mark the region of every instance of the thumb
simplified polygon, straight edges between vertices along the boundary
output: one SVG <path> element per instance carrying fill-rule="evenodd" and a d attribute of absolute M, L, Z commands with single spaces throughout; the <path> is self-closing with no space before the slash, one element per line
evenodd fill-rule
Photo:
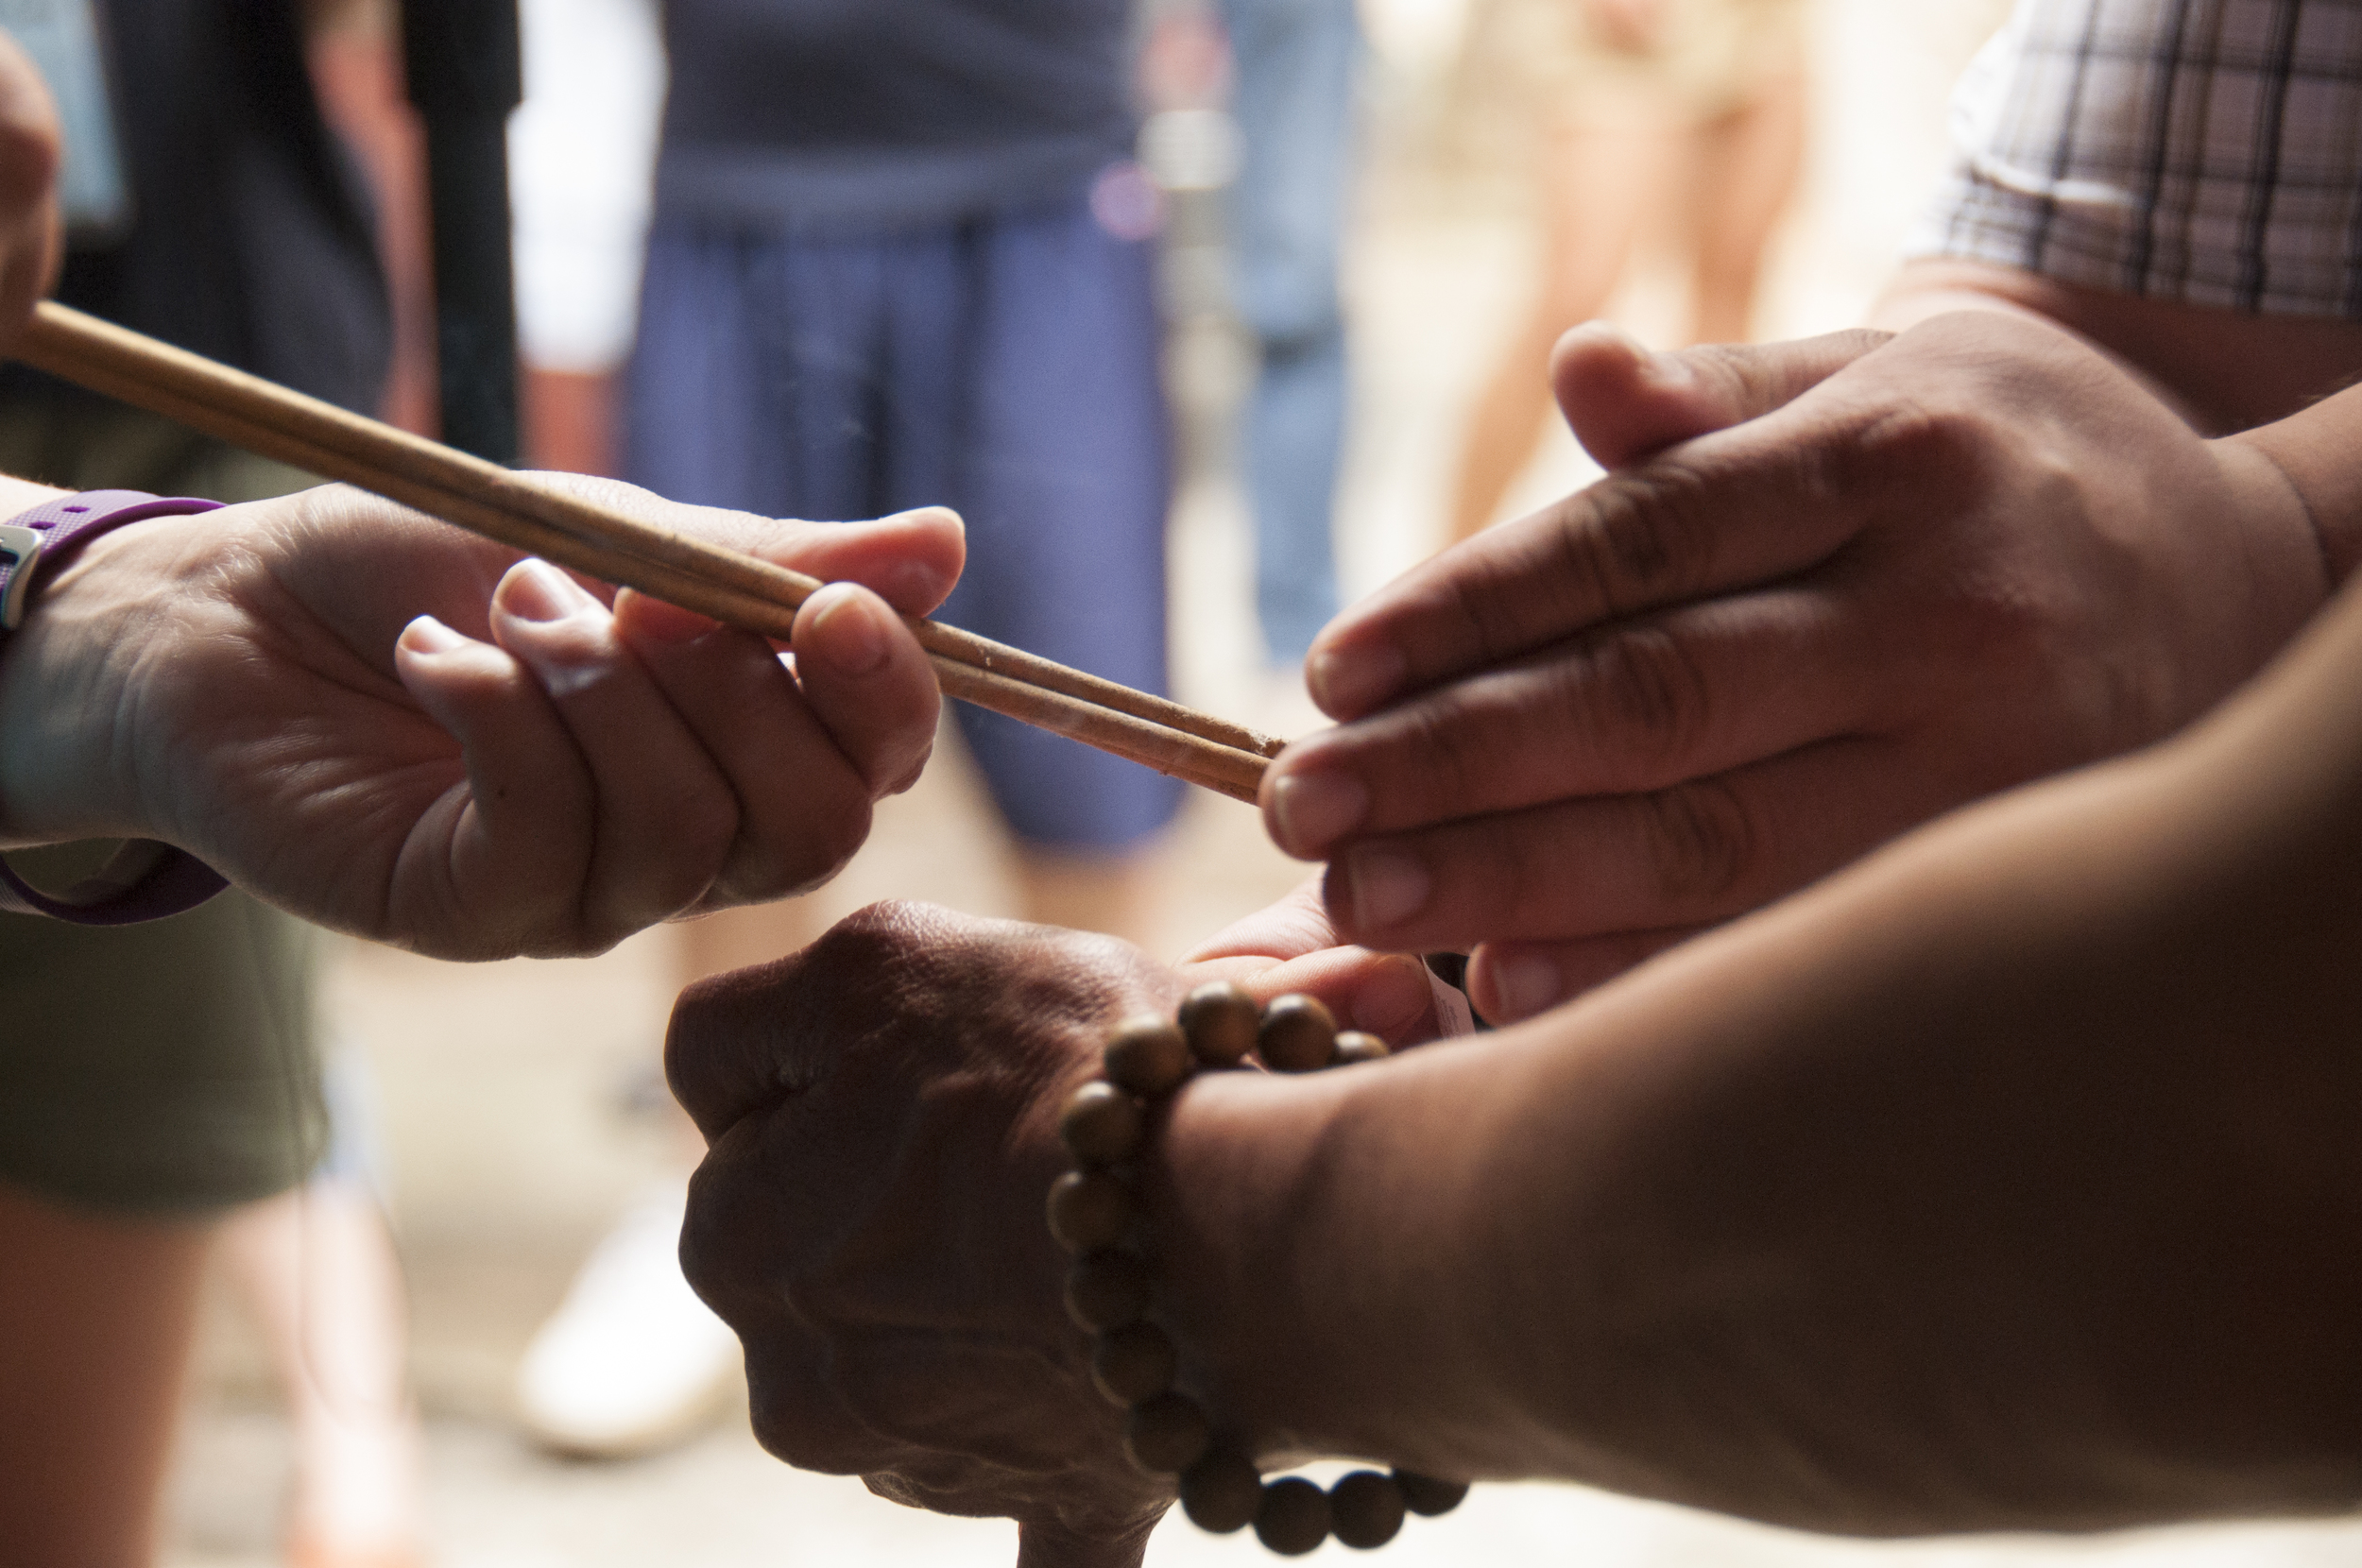
<path fill-rule="evenodd" d="M 1051 1518 L 1019 1520 L 1017 1568 L 1138 1568 L 1156 1517 L 1153 1516 L 1125 1534 L 1111 1537 L 1082 1533 Z"/>
<path fill-rule="evenodd" d="M 1595 321 L 1574 328 L 1558 340 L 1550 367 L 1557 400 L 1573 434 L 1592 457 L 1611 471 L 1638 463 L 1671 446 L 1775 411 L 1891 338 L 1889 333 L 1861 329 L 1769 345 L 1708 345 L 1677 351 L 1652 352 L 1611 324 Z"/>

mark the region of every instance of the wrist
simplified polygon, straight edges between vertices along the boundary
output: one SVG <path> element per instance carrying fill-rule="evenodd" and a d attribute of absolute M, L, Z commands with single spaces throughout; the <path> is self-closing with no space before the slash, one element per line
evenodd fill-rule
<path fill-rule="evenodd" d="M 1354 1457 L 1442 1474 L 1461 1474 L 1469 1454 L 1436 1423 L 1448 1402 L 1429 1397 L 1470 1367 L 1439 1348 L 1437 1317 L 1458 1304 L 1436 1297 L 1438 1254 L 1395 1232 L 1395 1222 L 1416 1218 L 1401 1200 L 1439 1171 L 1389 1143 L 1388 1082 L 1427 1064 L 1396 1059 L 1380 1070 L 1297 1077 L 1261 1074 L 1205 1075 L 1179 1097 L 1158 1144 L 1162 1152 L 1147 1203 L 1158 1248 L 1172 1258 L 1164 1287 L 1186 1387 L 1200 1397 L 1223 1432 L 1257 1462 L 1278 1467 L 1314 1457 Z"/>
<path fill-rule="evenodd" d="M 2319 550 L 2329 591 L 2344 582 L 2362 560 L 2362 388 L 2353 388 L 2285 418 L 2221 439 L 2220 449 L 2263 458 L 2276 473 L 2302 510 Z"/>
<path fill-rule="evenodd" d="M 168 574 L 153 563 L 164 517 L 129 523 L 85 539 L 65 563 L 43 573 L 18 629 L 0 638 L 0 848 L 100 836 L 158 837 L 158 825 L 145 821 L 135 774 L 136 748 L 124 744 L 117 726 L 137 707 L 132 673 L 159 617 L 158 594 Z M 29 487 L 32 504 L 62 493 L 46 487 Z"/>

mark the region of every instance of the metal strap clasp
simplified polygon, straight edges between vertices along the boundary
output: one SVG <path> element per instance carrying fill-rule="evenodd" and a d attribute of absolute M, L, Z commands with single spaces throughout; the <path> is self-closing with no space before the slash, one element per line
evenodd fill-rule
<path fill-rule="evenodd" d="M 7 578 L 4 589 L 0 589 L 0 632 L 13 631 L 21 624 L 35 566 L 45 539 L 43 532 L 23 525 L 0 523 L 0 556 L 6 556 Z"/>

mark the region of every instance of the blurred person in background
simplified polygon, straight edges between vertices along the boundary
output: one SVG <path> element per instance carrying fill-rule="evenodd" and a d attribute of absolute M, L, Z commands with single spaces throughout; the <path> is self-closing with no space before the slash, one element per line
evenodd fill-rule
<path fill-rule="evenodd" d="M 1255 527 L 1258 608 L 1267 656 L 1292 691 L 1300 690 L 1300 665 L 1315 636 L 1340 607 L 1332 531 L 1335 495 L 1349 411 L 1345 326 L 1339 286 L 1340 257 L 1353 177 L 1356 95 L 1362 44 L 1355 0 L 1221 0 L 1234 67 L 1232 109 L 1242 141 L 1242 158 L 1226 196 L 1233 308 L 1257 341 L 1258 372 L 1245 415 L 1243 468 Z"/>
<path fill-rule="evenodd" d="M 1478 58 L 1522 81 L 1539 133 L 1537 203 L 1543 240 L 1537 296 L 1472 413 L 1449 525 L 1455 541 L 1488 525 L 1543 433 L 1552 411 L 1545 371 L 1554 342 L 1569 328 L 1599 315 L 1623 279 L 1636 242 L 1653 221 L 1671 213 L 1690 264 L 1688 342 L 1740 342 L 1748 339 L 1764 249 L 1799 180 L 1806 135 L 1805 0 L 1495 0 L 1478 25 Z"/>
<path fill-rule="evenodd" d="M 285 1550 L 301 1568 L 416 1561 L 417 1420 L 406 1392 L 400 1272 L 370 1174 L 321 1098 L 313 932 L 303 923 L 233 889 L 198 909 L 145 926 L 100 930 L 15 913 L 0 914 L 0 1007 L 13 1021 L 0 1175 L 92 1208 L 92 1229 L 121 1238 L 114 1216 L 220 1219 L 223 1263 L 267 1340 L 297 1438 Z M 58 8 L 26 36 L 52 65 L 68 130 L 62 181 L 70 243 L 57 292 L 62 301 L 353 409 L 419 420 L 423 366 L 413 356 L 399 378 L 380 239 L 418 241 L 416 157 L 388 119 L 399 100 L 389 19 L 372 0 L 278 0 L 231 15 L 206 0 L 115 0 Z M 308 475 L 17 366 L 0 372 L 0 469 L 79 488 L 128 487 L 235 503 L 281 495 L 316 482 Z M 186 1288 L 210 1227 L 176 1221 L 111 1258 L 111 1281 L 149 1303 L 102 1330 L 129 1376 L 97 1450 L 60 1447 L 88 1465 L 86 1496 L 143 1499 L 123 1521 L 144 1523 L 179 1393 L 176 1368 L 192 1330 Z M 44 1294 L 33 1253 L 0 1357 L 43 1354 L 17 1314 L 62 1310 L 94 1251 L 54 1214 L 42 1227 L 53 1272 Z M 103 863 L 115 844 L 54 845 L 20 858 L 31 876 L 70 881 Z M 364 1116 L 368 1084 L 351 1062 L 343 1109 Z M 382 234 L 368 183 L 386 189 L 392 233 Z M 28 1049 L 74 1070 L 63 1077 L 23 1057 Z"/>
<path fill-rule="evenodd" d="M 1166 683 L 1164 532 L 1170 485 L 1151 242 L 1155 195 L 1129 156 L 1137 131 L 1129 87 L 1135 45 L 1131 0 L 900 0 L 852 8 L 833 0 L 666 0 L 661 12 L 671 74 L 625 429 L 627 476 L 669 495 L 770 515 L 854 518 L 942 503 L 965 517 L 971 565 L 944 611 L 949 622 L 1143 690 Z M 1022 906 L 1031 917 L 1114 932 L 1138 930 L 1152 882 L 1147 853 L 1179 808 L 1180 785 L 1066 741 L 963 706 L 957 722 L 1017 842 Z"/>

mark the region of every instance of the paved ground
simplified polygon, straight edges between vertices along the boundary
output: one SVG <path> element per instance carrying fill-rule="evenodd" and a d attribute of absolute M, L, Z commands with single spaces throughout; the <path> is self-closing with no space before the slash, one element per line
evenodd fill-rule
<path fill-rule="evenodd" d="M 439 1568 L 780 1568 L 793 1564 L 1002 1565 L 1011 1556 L 1008 1525 L 929 1519 L 868 1496 L 856 1483 L 793 1474 L 758 1451 L 739 1418 L 681 1452 L 611 1468 L 556 1462 L 525 1449 L 504 1423 L 505 1391 L 517 1352 L 608 1221 L 667 1156 L 665 1131 L 618 1108 L 624 1084 L 650 1065 L 673 988 L 671 938 L 658 932 L 595 962 L 453 968 L 378 950 L 344 949 L 331 970 L 331 1008 L 375 1071 L 414 1308 L 416 1378 L 431 1418 L 427 1509 Z M 1396 51 L 1376 104 L 1381 155 L 1355 270 L 1360 400 L 1340 536 L 1351 587 L 1372 587 L 1429 549 L 1467 394 L 1519 296 L 1527 230 L 1499 182 L 1434 179 L 1402 155 L 1425 145 L 1438 100 L 1420 78 L 1416 44 L 1434 25 L 1432 3 L 1386 0 L 1373 10 Z M 2106 1562 L 2131 1568 L 2362 1564 L 2362 1531 L 2346 1527 L 2188 1531 L 2074 1545 L 1984 1542 L 1906 1547 L 1832 1544 L 1564 1488 L 1482 1490 L 1450 1521 L 1414 1525 L 1383 1559 L 1395 1566 L 1582 1562 L 1591 1568 L 1971 1568 Z M 1828 1 L 1830 86 L 1806 211 L 1779 265 L 1766 328 L 1781 334 L 1841 326 L 1859 310 L 1936 151 L 1942 84 L 1991 0 Z M 1235 342 L 1203 329 L 1176 342 L 1172 369 L 1194 459 L 1173 529 L 1178 675 L 1185 699 L 1288 731 L 1303 726 L 1259 675 L 1245 608 L 1246 541 L 1218 422 L 1243 373 Z M 231 1313 L 217 1309 L 209 1321 L 174 1491 L 168 1568 L 268 1568 L 284 1484 L 287 1435 L 266 1403 L 252 1345 Z M 1009 909 L 1001 851 L 960 760 L 949 757 L 914 793 L 883 810 L 871 848 L 817 902 L 828 918 L 878 896 L 921 896 L 987 914 Z M 1157 946 L 1169 952 L 1290 886 L 1300 872 L 1268 848 L 1247 809 L 1202 795 L 1177 833 Z M 1258 1560 L 1258 1549 L 1172 1525 L 1158 1536 L 1149 1560 L 1168 1567 Z M 1523 491 L 1537 503 L 1582 476 L 1581 458 L 1565 443 L 1530 474 Z M 1665 281 L 1646 278 L 1625 301 L 1628 320 L 1660 334 L 1670 314 Z"/>
<path fill-rule="evenodd" d="M 1006 1523 L 950 1520 L 917 1513 L 870 1496 L 854 1481 L 797 1474 L 775 1463 L 734 1427 L 663 1457 L 619 1468 L 554 1464 L 483 1423 L 440 1420 L 431 1431 L 432 1520 L 440 1568 L 1008 1568 L 1015 1533 Z M 2362 1528 L 2290 1526 L 2183 1530 L 2065 1544 L 2000 1540 L 1907 1545 L 1830 1542 L 1564 1488 L 1518 1486 L 1480 1490 L 1449 1519 L 1412 1522 L 1380 1558 L 1362 1559 L 1331 1542 L 1313 1560 L 1381 1560 L 1389 1568 L 1502 1568 L 1564 1564 L 1591 1568 L 2344 1568 L 2362 1561 Z M 197 1427 L 201 1455 L 182 1474 L 180 1544 L 170 1568 L 259 1568 L 270 1562 L 274 1476 L 284 1461 L 284 1432 L 265 1415 L 214 1410 Z M 1176 1516 L 1162 1525 L 1148 1553 L 1149 1568 L 1231 1568 L 1265 1559 L 1253 1542 L 1205 1537 Z"/>

